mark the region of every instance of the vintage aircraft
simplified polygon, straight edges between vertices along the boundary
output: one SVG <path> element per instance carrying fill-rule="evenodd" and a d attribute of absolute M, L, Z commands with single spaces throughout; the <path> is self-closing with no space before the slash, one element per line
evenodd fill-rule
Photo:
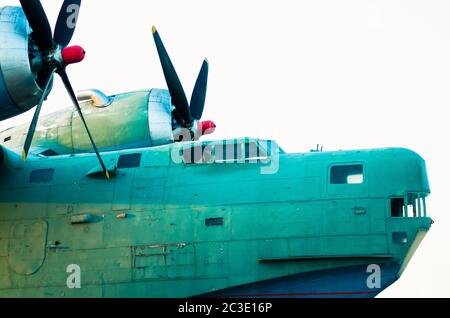
<path fill-rule="evenodd" d="M 81 1 L 65 0 L 53 36 L 40 0 L 22 0 L 21 7 L 0 7 L 0 119 L 11 118 L 38 105 L 30 127 L 15 127 L 0 133 L 0 297 L 189 297 L 193 296 L 272 297 L 373 297 L 398 280 L 433 222 L 427 215 L 426 199 L 430 192 L 424 160 L 414 152 L 401 148 L 287 154 L 273 141 L 248 138 L 216 141 L 199 141 L 200 137 L 215 130 L 214 122 L 201 122 L 205 99 L 209 64 L 204 62 L 189 104 L 179 79 L 157 31 L 153 27 L 153 35 L 169 90 L 158 89 L 107 96 L 96 90 L 83 91 L 76 96 L 64 68 L 83 59 L 85 51 L 79 47 L 68 47 L 76 24 L 67 23 L 77 14 Z M 64 110 L 44 117 L 38 127 L 39 112 L 46 97 L 50 92 L 55 72 L 61 77 L 75 106 L 75 111 Z M 84 114 L 88 117 L 93 129 L 89 130 Z"/>

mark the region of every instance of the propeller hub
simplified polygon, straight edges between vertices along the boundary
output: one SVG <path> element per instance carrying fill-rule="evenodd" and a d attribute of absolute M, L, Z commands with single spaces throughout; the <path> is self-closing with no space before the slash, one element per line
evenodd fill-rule
<path fill-rule="evenodd" d="M 207 135 L 213 134 L 215 131 L 217 127 L 215 123 L 212 121 L 201 121 L 203 122 L 199 122 L 199 131 L 200 131 L 202 136 Z"/>
<path fill-rule="evenodd" d="M 78 63 L 84 60 L 86 52 L 85 51 L 81 46 L 71 46 L 63 49 L 62 48 L 62 52 L 61 52 L 64 65 L 68 65 Z"/>

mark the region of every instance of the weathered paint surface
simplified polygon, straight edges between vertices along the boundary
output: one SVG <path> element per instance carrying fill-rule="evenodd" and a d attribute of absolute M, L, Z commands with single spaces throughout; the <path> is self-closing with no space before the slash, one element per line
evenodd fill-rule
<path fill-rule="evenodd" d="M 99 164 L 94 156 L 89 154 L 32 159 L 25 164 L 7 164 L 15 160 L 10 153 L 0 164 L 0 297 L 185 297 L 205 294 L 238 286 L 302 274 L 374 264 L 400 268 L 418 232 L 429 229 L 432 221 L 427 217 L 391 217 L 390 198 L 412 192 L 430 194 L 424 161 L 414 152 L 403 149 L 388 149 L 281 155 L 279 161 L 280 168 L 276 174 L 264 175 L 259 172 L 266 163 L 232 163 L 194 164 L 174 163 L 170 155 L 174 147 L 178 150 L 187 144 L 175 144 L 161 147 L 106 153 L 102 156 L 109 165 L 116 165 L 121 155 L 142 153 L 141 164 L 136 168 L 119 169 L 112 181 L 85 175 Z M 364 182 L 360 184 L 330 184 L 330 166 L 354 163 L 364 165 Z M 65 271 L 71 263 L 81 267 L 81 289 L 69 289 L 65 283 L 69 274 Z M 54 169 L 51 182 L 29 183 L 32 170 Z M 393 232 L 405 232 L 408 242 L 393 242 Z M 394 281 L 390 279 L 371 294 L 375 295 Z"/>
<path fill-rule="evenodd" d="M 101 151 L 147 147 L 152 146 L 149 128 L 148 99 L 151 91 L 146 90 L 112 96 L 112 104 L 104 108 L 95 107 L 91 102 L 81 103 L 82 110 L 91 132 L 95 137 L 96 143 Z M 72 107 L 41 117 L 34 137 L 32 147 L 36 150 L 46 150 L 50 149 L 60 154 L 71 154 L 91 152 L 92 147 L 84 127 L 76 110 Z M 6 147 L 17 152 L 21 152 L 29 127 L 29 123 L 0 132 L 0 142 Z"/>

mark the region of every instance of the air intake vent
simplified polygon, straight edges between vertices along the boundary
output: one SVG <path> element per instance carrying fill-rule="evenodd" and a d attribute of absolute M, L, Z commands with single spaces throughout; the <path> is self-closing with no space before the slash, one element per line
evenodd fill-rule
<path fill-rule="evenodd" d="M 94 105 L 92 106 L 98 107 L 100 108 L 110 106 L 113 100 L 113 99 L 102 92 L 96 89 L 88 89 L 90 90 L 85 90 L 77 92 L 77 97 L 78 101 L 83 102 L 90 102 Z"/>

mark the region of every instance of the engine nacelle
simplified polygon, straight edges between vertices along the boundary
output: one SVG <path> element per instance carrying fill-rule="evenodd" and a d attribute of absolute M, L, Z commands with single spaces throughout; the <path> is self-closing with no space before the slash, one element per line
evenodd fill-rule
<path fill-rule="evenodd" d="M 18 115 L 27 111 L 37 105 L 43 93 L 42 89 L 37 82 L 39 74 L 32 71 L 30 60 L 30 39 L 31 29 L 21 7 L 0 7 L 0 120 L 4 120 Z"/>
<path fill-rule="evenodd" d="M 174 109 L 169 91 L 162 89 L 155 89 L 139 91 L 109 96 L 96 89 L 90 89 L 78 93 L 77 97 L 98 149 L 102 151 L 112 151 L 138 148 L 155 147 L 185 140 L 197 139 L 214 132 L 216 125 L 210 121 L 195 121 L 190 130 L 178 127 L 173 120 L 172 113 Z M 36 155 L 50 156 L 92 152 L 92 147 L 83 124 L 77 112 L 73 106 L 41 117 L 34 136 L 30 153 Z M 0 132 L 0 144 L 16 153 L 21 153 L 30 124 L 26 123 Z"/>
<path fill-rule="evenodd" d="M 173 108 L 168 90 L 154 89 L 108 96 L 97 90 L 91 90 L 80 92 L 77 97 L 92 134 L 100 151 L 110 151 L 134 148 L 153 147 L 173 143 L 174 139 L 172 128 L 172 114 Z M 75 109 L 71 107 L 42 117 L 36 130 L 31 149 L 32 154 L 52 155 L 57 154 L 68 154 L 92 152 L 92 147 L 81 120 Z M 0 144 L 19 154 L 22 150 L 29 123 L 0 132 Z"/>

